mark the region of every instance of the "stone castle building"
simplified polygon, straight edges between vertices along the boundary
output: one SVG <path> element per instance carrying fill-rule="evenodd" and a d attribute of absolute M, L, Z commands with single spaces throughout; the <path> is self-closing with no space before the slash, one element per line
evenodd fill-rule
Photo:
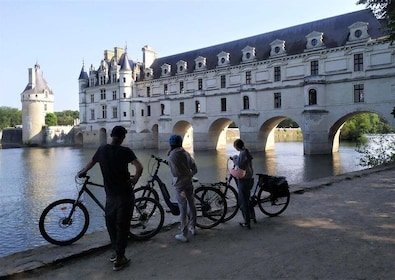
<path fill-rule="evenodd" d="M 227 127 L 234 121 L 240 130 L 240 135 L 253 150 L 266 150 L 274 147 L 274 130 L 283 119 L 290 118 L 298 123 L 303 134 L 305 154 L 322 154 L 337 151 L 339 131 L 344 122 L 356 114 L 364 112 L 374 112 L 387 119 L 394 126 L 391 114 L 395 99 L 395 46 L 389 43 L 376 17 L 368 10 L 362 10 L 217 45 L 160 58 L 149 45 L 142 48 L 142 62 L 129 60 L 126 49 L 104 50 L 104 57 L 97 69 L 92 65 L 86 70 L 84 64 L 79 77 L 79 88 L 80 132 L 77 137 L 78 142 L 86 146 L 96 146 L 109 140 L 109 133 L 114 125 L 124 125 L 128 131 L 126 144 L 134 148 L 167 148 L 169 134 L 178 133 L 184 136 L 185 145 L 192 145 L 196 149 L 215 149 L 225 146 Z"/>

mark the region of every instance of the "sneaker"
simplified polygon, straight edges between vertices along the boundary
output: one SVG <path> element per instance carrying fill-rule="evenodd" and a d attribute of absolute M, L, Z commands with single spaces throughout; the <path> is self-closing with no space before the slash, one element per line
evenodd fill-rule
<path fill-rule="evenodd" d="M 189 231 L 191 234 L 191 235 L 195 236 L 197 233 L 195 228 L 193 227 L 189 227 Z"/>
<path fill-rule="evenodd" d="M 116 260 L 116 255 L 114 252 L 110 257 L 110 259 L 109 257 L 110 262 L 115 262 Z"/>
<path fill-rule="evenodd" d="M 176 236 L 175 234 L 175 239 L 179 240 L 180 241 L 186 243 L 184 242 L 188 242 L 188 238 L 186 237 L 182 234 L 177 234 Z"/>
<path fill-rule="evenodd" d="M 122 269 L 128 265 L 130 261 L 129 259 L 128 259 L 124 256 L 120 257 L 117 257 L 115 261 L 114 260 L 113 269 L 114 271 L 118 271 Z"/>

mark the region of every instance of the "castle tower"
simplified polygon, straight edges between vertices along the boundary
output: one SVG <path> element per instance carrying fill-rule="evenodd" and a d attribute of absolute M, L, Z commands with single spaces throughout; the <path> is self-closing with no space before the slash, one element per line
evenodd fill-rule
<path fill-rule="evenodd" d="M 83 123 L 87 121 L 86 94 L 86 89 L 89 85 L 89 78 L 87 73 L 84 68 L 84 65 L 83 65 L 78 79 L 79 83 L 79 107 L 80 119 Z"/>
<path fill-rule="evenodd" d="M 54 113 L 54 96 L 46 81 L 43 77 L 39 66 L 36 62 L 34 68 L 28 68 L 29 77 L 29 81 L 25 89 L 21 94 L 22 110 L 22 142 L 25 144 L 41 144 L 43 140 L 43 135 L 41 135 L 42 128 L 45 124 L 45 117 L 47 113 Z"/>

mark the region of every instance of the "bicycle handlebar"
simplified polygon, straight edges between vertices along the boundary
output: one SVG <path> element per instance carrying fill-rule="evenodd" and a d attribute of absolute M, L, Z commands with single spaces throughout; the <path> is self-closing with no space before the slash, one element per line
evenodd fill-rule
<path fill-rule="evenodd" d="M 167 165 L 168 165 L 168 161 L 154 155 L 151 155 L 151 158 L 153 158 L 160 163 L 161 162 Z"/>

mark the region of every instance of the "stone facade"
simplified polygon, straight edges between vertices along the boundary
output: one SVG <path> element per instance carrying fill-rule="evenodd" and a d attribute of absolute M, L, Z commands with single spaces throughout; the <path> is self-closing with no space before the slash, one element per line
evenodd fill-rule
<path fill-rule="evenodd" d="M 226 134 L 229 124 L 235 121 L 240 131 L 240 137 L 246 141 L 252 150 L 266 150 L 274 148 L 276 126 L 284 119 L 291 118 L 299 124 L 303 138 L 305 154 L 325 154 L 337 151 L 340 127 L 354 115 L 364 112 L 375 112 L 395 126 L 394 120 L 391 114 L 395 99 L 395 46 L 390 44 L 382 30 L 379 22 L 369 10 L 362 10 L 218 45 L 160 58 L 155 53 L 149 45 L 142 48 L 143 62 L 130 61 L 125 49 L 117 48 L 112 51 L 106 51 L 98 69 L 92 66 L 87 73 L 83 65 L 79 79 L 80 141 L 87 146 L 96 146 L 109 140 L 109 133 L 114 125 L 124 125 L 128 130 L 126 143 L 133 148 L 167 148 L 168 138 L 173 132 L 184 136 L 184 144 L 193 146 L 195 150 L 220 148 L 226 146 Z"/>

